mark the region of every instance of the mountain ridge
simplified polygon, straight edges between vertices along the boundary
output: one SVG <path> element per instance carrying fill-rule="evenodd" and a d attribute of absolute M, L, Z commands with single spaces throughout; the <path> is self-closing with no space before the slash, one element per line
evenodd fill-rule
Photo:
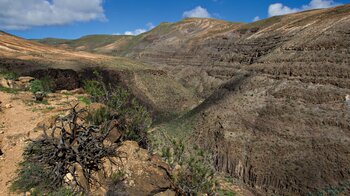
<path fill-rule="evenodd" d="M 192 142 L 212 153 L 216 169 L 238 179 L 261 195 L 304 195 L 331 187 L 340 187 L 350 180 L 350 125 L 349 109 L 344 98 L 350 94 L 350 5 L 343 5 L 335 8 L 321 9 L 274 17 L 248 24 L 232 23 L 210 19 L 188 19 L 175 23 L 164 23 L 150 31 L 137 36 L 129 36 L 124 39 L 108 41 L 100 45 L 94 41 L 65 50 L 55 48 L 51 50 L 71 52 L 75 55 L 90 55 L 94 58 L 124 58 L 144 63 L 140 65 L 143 71 L 136 69 L 131 72 L 127 82 L 132 81 L 137 90 L 144 91 L 142 95 L 150 99 L 156 107 L 171 105 L 167 111 L 181 106 L 182 110 L 174 118 L 182 124 L 195 124 L 191 128 L 182 131 Z M 23 47 L 9 57 L 23 59 Z M 0 39 L 0 54 L 6 56 L 5 44 Z M 47 48 L 40 44 L 39 51 L 35 55 L 45 54 Z M 173 135 L 182 135 L 176 131 Z M 145 76 L 145 69 L 150 69 Z M 168 132 L 176 130 L 171 127 Z M 162 99 L 157 101 L 159 94 Z M 24 42 L 31 47 L 30 42 Z M 163 86 L 166 82 L 172 84 Z M 111 78 L 118 76 L 111 74 Z"/>

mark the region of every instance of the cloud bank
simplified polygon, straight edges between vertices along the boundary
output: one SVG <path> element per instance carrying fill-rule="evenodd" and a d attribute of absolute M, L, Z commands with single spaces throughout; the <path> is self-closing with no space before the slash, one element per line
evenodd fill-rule
<path fill-rule="evenodd" d="M 106 20 L 103 7 L 103 0 L 0 0 L 0 28 L 8 30 L 17 30 L 26 29 L 39 26 L 61 25 L 68 24 L 75 22 L 84 22 L 94 20 Z"/>
<path fill-rule="evenodd" d="M 155 25 L 152 23 L 150 22 L 146 24 L 147 28 L 139 28 L 132 31 L 125 31 L 122 35 L 133 35 L 135 36 L 146 32 L 153 29 L 154 27 L 155 29 Z M 120 33 L 114 33 L 114 35 L 120 35 L 122 34 Z"/>
<path fill-rule="evenodd" d="M 193 9 L 188 11 L 185 11 L 183 14 L 183 18 L 212 18 L 211 14 L 207 11 L 207 9 L 200 6 L 198 6 Z"/>
<path fill-rule="evenodd" d="M 287 6 L 280 3 L 271 4 L 268 9 L 268 14 L 271 18 L 271 16 L 283 15 L 298 12 L 313 9 L 327 8 L 337 6 L 342 4 L 336 2 L 332 0 L 311 0 L 310 4 L 304 5 L 300 8 L 291 8 Z"/>

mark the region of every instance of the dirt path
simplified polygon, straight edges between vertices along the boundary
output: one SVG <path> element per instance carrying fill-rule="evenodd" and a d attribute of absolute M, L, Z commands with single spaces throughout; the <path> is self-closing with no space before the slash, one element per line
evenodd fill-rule
<path fill-rule="evenodd" d="M 10 193 L 9 188 L 11 184 L 11 180 L 15 178 L 18 165 L 22 160 L 22 156 L 23 150 L 27 144 L 27 139 L 33 139 L 40 136 L 41 132 L 34 132 L 33 130 L 39 122 L 41 122 L 49 116 L 56 115 L 65 110 L 69 107 L 69 100 L 59 96 L 45 105 L 29 104 L 25 102 L 32 99 L 30 93 L 9 94 L 0 92 L 0 100 L 2 103 L 2 112 L 0 112 L 0 148 L 4 154 L 0 158 L 0 196 L 15 195 Z M 12 104 L 12 108 L 4 108 L 8 104 Z"/>

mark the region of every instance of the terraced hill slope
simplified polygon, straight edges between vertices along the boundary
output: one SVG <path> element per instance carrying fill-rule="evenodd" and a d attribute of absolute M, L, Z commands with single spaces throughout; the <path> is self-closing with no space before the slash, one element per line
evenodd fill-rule
<path fill-rule="evenodd" d="M 38 77 L 44 77 L 48 75 L 55 78 L 56 82 L 60 82 L 57 86 L 65 87 L 62 89 L 73 89 L 81 86 L 83 81 L 94 69 L 103 70 L 104 76 L 110 83 L 118 83 L 129 88 L 135 96 L 147 105 L 160 119 L 181 114 L 196 106 L 199 100 L 193 92 L 185 87 L 165 71 L 154 67 L 147 64 L 124 58 L 99 55 L 81 51 L 77 52 L 49 46 L 30 41 L 4 33 L 0 33 L 0 72 L 8 70 L 15 71 L 25 75 L 32 75 Z"/>
<path fill-rule="evenodd" d="M 182 85 L 204 101 L 183 118 L 183 125 L 195 119 L 193 130 L 187 128 L 184 135 L 190 135 L 194 142 L 213 153 L 216 163 L 216 168 L 239 179 L 254 189 L 258 195 L 305 195 L 322 190 L 334 191 L 349 190 L 350 172 L 350 109 L 345 100 L 346 95 L 350 94 L 350 4 L 329 9 L 315 10 L 275 17 L 249 24 L 232 23 L 210 19 L 187 19 L 177 23 L 165 23 L 149 32 L 131 38 L 122 44 L 99 46 L 107 50 L 106 54 L 121 56 L 144 62 L 165 70 Z"/>

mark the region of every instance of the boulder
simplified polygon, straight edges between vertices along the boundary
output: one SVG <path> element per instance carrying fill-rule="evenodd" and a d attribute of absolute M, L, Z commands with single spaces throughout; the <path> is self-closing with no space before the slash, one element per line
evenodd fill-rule
<path fill-rule="evenodd" d="M 12 88 L 13 86 L 12 82 L 9 80 L 2 78 L 0 80 L 0 86 L 7 88 Z"/>
<path fill-rule="evenodd" d="M 60 93 L 63 94 L 68 94 L 69 93 L 68 90 L 61 90 Z"/>
<path fill-rule="evenodd" d="M 110 131 L 107 137 L 107 138 L 110 142 L 115 143 L 119 141 L 120 141 L 121 137 L 122 137 L 122 133 L 118 130 L 118 126 L 119 122 L 117 120 L 113 120 L 113 122 L 112 120 L 109 126 Z"/>
<path fill-rule="evenodd" d="M 70 93 L 75 94 L 84 94 L 85 93 L 84 89 L 80 88 L 79 88 L 69 91 Z"/>
<path fill-rule="evenodd" d="M 35 80 L 35 78 L 28 76 L 24 76 L 20 77 L 16 80 L 24 84 L 28 84 L 34 80 Z"/>
<path fill-rule="evenodd" d="M 122 172 L 125 176 L 119 181 L 112 182 L 108 188 L 107 195 L 114 195 L 121 192 L 126 195 L 152 195 L 163 192 L 165 190 L 172 189 L 172 183 L 171 178 L 168 174 L 169 172 L 163 167 L 161 165 L 166 164 L 158 160 L 151 157 L 146 149 L 140 148 L 137 142 L 131 141 L 125 141 L 117 150 L 117 151 L 121 158 L 116 158 L 111 161 L 105 160 L 104 168 L 107 176 L 111 176 L 117 172 Z"/>

